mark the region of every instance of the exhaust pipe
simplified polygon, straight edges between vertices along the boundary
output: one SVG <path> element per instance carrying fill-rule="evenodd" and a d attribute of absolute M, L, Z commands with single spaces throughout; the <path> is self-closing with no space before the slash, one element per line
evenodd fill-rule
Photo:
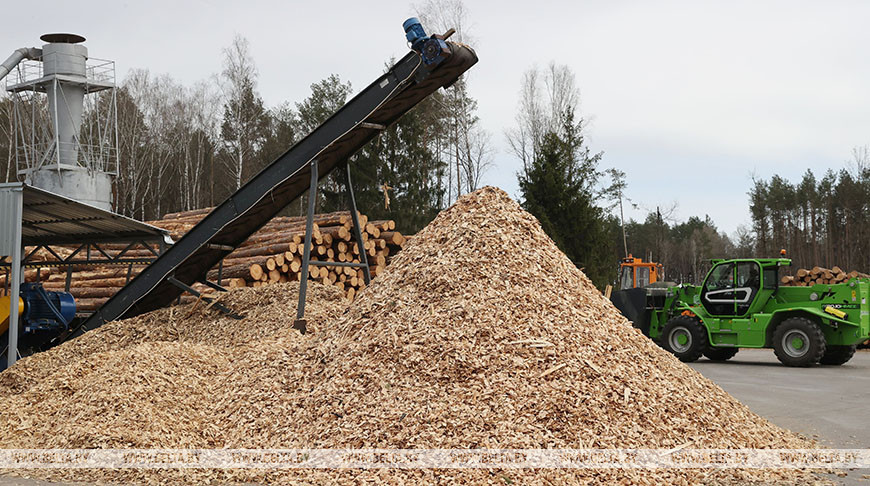
<path fill-rule="evenodd" d="M 11 70 L 15 68 L 23 59 L 36 60 L 42 57 L 42 50 L 34 47 L 28 48 L 20 48 L 14 51 L 13 54 L 0 65 L 0 80 L 6 77 Z"/>

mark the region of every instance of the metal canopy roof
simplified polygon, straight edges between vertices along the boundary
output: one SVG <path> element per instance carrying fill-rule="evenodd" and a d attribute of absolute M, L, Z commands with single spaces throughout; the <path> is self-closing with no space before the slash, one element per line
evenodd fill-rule
<path fill-rule="evenodd" d="M 20 223 L 22 234 L 21 245 L 28 246 L 146 240 L 168 240 L 169 232 L 163 229 L 137 221 L 133 219 L 91 206 L 23 183 L 0 183 L 0 228 L 8 229 L 19 222 L 10 220 L 15 217 L 5 203 L 12 200 L 7 197 L 18 191 L 23 192 L 23 213 Z"/>

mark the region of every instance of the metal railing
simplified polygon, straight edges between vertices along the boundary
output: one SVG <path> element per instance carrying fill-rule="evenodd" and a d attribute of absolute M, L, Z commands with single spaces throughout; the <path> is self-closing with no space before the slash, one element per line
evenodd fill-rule
<path fill-rule="evenodd" d="M 61 142 L 60 147 L 61 151 L 78 150 L 77 157 L 77 166 L 85 169 L 117 175 L 118 171 L 119 156 L 117 148 L 109 145 L 78 144 Z M 19 172 L 33 171 L 45 168 L 56 168 L 58 164 L 58 157 L 57 153 L 58 143 L 53 141 L 34 144 L 23 144 L 18 146 L 16 153 Z M 64 164 L 67 169 L 70 164 Z"/>
<path fill-rule="evenodd" d="M 9 73 L 6 78 L 6 89 L 9 90 L 13 87 L 21 85 L 28 85 L 39 81 L 45 76 L 44 71 L 44 62 L 41 60 L 23 60 L 18 66 Z M 86 61 L 85 72 L 86 83 L 90 81 L 103 85 L 108 84 L 115 85 L 116 78 L 115 73 L 115 61 L 93 58 L 88 58 Z M 53 59 L 45 62 L 53 62 L 58 63 L 64 55 L 58 54 L 52 56 Z"/>

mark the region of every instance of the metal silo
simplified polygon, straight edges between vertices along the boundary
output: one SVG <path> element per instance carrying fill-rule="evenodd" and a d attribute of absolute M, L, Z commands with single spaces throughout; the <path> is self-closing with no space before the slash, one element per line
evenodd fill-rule
<path fill-rule="evenodd" d="M 118 170 L 118 146 L 114 62 L 89 58 L 87 48 L 81 44 L 85 38 L 74 34 L 47 34 L 40 37 L 45 43 L 41 48 L 19 48 L 0 68 L 0 77 L 8 70 L 7 89 L 14 99 L 15 145 L 19 179 L 40 188 L 108 210 L 112 209 L 112 181 Z"/>

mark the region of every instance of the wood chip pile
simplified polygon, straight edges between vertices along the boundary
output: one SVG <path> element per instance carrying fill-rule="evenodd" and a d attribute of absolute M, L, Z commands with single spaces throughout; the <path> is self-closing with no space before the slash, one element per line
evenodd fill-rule
<path fill-rule="evenodd" d="M 839 266 L 835 266 L 831 269 L 817 266 L 811 269 L 799 268 L 794 275 L 783 276 L 780 281 L 781 285 L 790 286 L 810 286 L 818 284 L 832 284 L 843 283 L 855 278 L 865 279 L 870 278 L 868 274 L 853 270 L 849 272 L 843 271 Z"/>
<path fill-rule="evenodd" d="M 304 250 L 305 217 L 277 217 L 272 220 L 225 258 L 221 277 L 223 285 L 229 287 L 256 287 L 281 282 L 298 281 L 301 277 L 301 261 Z M 311 259 L 317 261 L 360 262 L 359 250 L 353 237 L 351 217 L 349 212 L 317 214 L 314 219 Z M 92 311 L 98 308 L 128 281 L 128 266 L 96 267 L 84 268 L 72 274 L 70 291 L 77 300 L 77 308 L 81 311 Z M 372 276 L 379 275 L 405 242 L 405 237 L 397 230 L 393 220 L 369 221 L 366 215 L 361 214 L 362 237 Z M 362 269 L 347 267 L 309 266 L 309 279 L 342 289 L 349 301 L 365 286 Z M 214 208 L 207 208 L 192 211 L 168 214 L 162 219 L 147 223 L 169 230 L 174 240 L 178 240 Z M 47 290 L 63 291 L 65 286 L 66 270 L 43 268 L 40 277 Z M 154 258 L 153 253 L 141 246 L 126 251 L 125 258 Z M 111 256 L 125 249 L 126 245 L 101 245 Z M 131 278 L 143 270 L 146 266 L 134 266 L 129 273 Z M 25 276 L 27 281 L 35 281 L 36 270 L 28 270 Z M 217 281 L 218 272 L 216 267 L 208 274 L 211 281 Z M 202 292 L 209 289 L 198 284 L 193 287 Z M 185 295 L 183 302 L 192 302 L 195 298 Z M 0 286 L 5 286 L 5 276 L 0 276 Z"/>
<path fill-rule="evenodd" d="M 209 310 L 177 307 L 110 325 L 15 365 L 0 397 L 0 447 L 419 448 L 806 448 L 814 445 L 762 419 L 710 381 L 652 343 L 629 324 L 542 231 L 540 224 L 499 189 L 485 188 L 463 197 L 411 240 L 388 268 L 343 311 L 322 311 L 312 333 L 244 331 L 253 318 L 233 324 Z M 323 484 L 328 483 L 414 484 L 419 483 L 501 484 L 696 484 L 757 482 L 798 484 L 814 479 L 805 471 L 697 470 L 626 470 L 52 470 L 32 473 L 52 479 L 148 483 L 202 483 L 208 481 Z M 295 294 L 256 301 L 263 289 L 237 289 L 224 298 L 232 308 L 239 294 L 264 325 L 287 330 L 292 321 Z M 196 331 L 182 331 L 191 321 Z"/>

